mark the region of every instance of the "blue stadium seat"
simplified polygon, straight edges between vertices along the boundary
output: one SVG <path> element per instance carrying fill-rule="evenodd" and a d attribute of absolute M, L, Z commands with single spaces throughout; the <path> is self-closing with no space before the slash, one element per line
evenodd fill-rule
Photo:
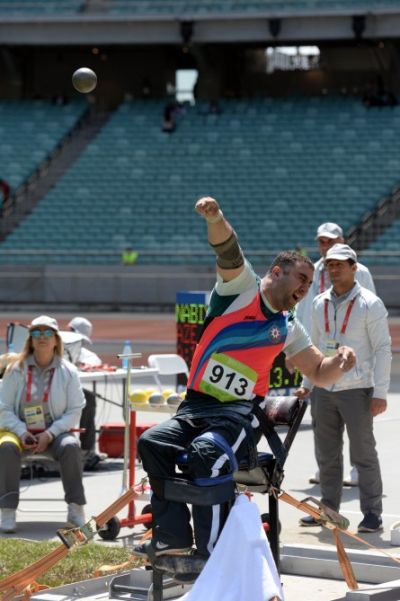
<path fill-rule="evenodd" d="M 121 248 L 129 244 L 140 252 L 161 252 L 158 256 L 139 255 L 139 262 L 212 264 L 212 253 L 190 257 L 161 254 L 163 250 L 207 250 L 203 224 L 193 211 L 194 200 L 199 196 L 210 194 L 219 198 L 240 236 L 243 247 L 249 250 L 274 251 L 299 245 L 313 247 L 315 228 L 323 221 L 338 221 L 346 230 L 356 223 L 399 183 L 400 162 L 395 155 L 400 148 L 400 108 L 365 109 L 359 99 L 337 98 L 318 99 L 294 98 L 283 101 L 279 99 L 221 101 L 221 112 L 216 121 L 206 120 L 196 107 L 186 106 L 173 135 L 161 132 L 164 100 L 136 100 L 122 104 L 79 158 L 36 208 L 0 246 L 4 249 L 37 248 L 37 237 L 30 234 L 37 229 L 38 216 L 53 224 L 54 236 L 49 238 L 49 248 L 58 249 L 57 240 L 65 240 L 67 250 L 110 250 L 116 254 L 96 258 L 96 262 L 119 263 Z M 71 253 L 62 262 L 93 262 L 93 257 L 82 258 Z M 53 133 L 45 129 L 37 139 L 50 145 Z M 5 156 L 13 150 L 12 144 L 0 143 L 0 156 Z M 18 177 L 22 160 L 16 160 L 11 176 Z M 395 131 L 390 144 L 385 143 L 384 131 Z M 47 262 L 58 262 L 60 257 L 55 253 L 46 258 Z M 42 258 L 32 255 L 31 262 L 43 262 Z M 30 123 L 29 111 L 24 115 L 23 122 Z M 58 123 L 56 116 L 51 115 L 51 122 Z"/>
<path fill-rule="evenodd" d="M 0 14 L 13 15 L 43 15 L 61 14 L 59 15 L 78 13 L 83 7 L 85 3 L 85 0 L 10 0 L 0 0 Z"/>
<path fill-rule="evenodd" d="M 0 142 L 0 153 L 1 177 L 8 181 L 14 190 L 28 178 L 48 155 L 52 152 L 69 129 L 82 115 L 86 107 L 86 103 L 75 102 L 63 107 L 56 106 L 48 102 L 40 101 L 0 101 L 1 139 L 8 142 Z M 68 116 L 68 123 L 64 120 Z"/>

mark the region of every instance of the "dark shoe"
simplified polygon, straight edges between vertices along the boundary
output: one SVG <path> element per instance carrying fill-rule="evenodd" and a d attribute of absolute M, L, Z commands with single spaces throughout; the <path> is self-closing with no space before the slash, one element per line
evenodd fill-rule
<path fill-rule="evenodd" d="M 383 530 L 382 521 L 381 517 L 371 512 L 367 512 L 364 516 L 363 520 L 362 520 L 358 526 L 358 532 L 377 532 Z"/>
<path fill-rule="evenodd" d="M 84 471 L 95 471 L 98 464 L 100 463 L 101 459 L 97 454 L 93 454 L 86 459 L 84 466 Z"/>
<path fill-rule="evenodd" d="M 187 555 L 191 554 L 193 550 L 192 547 L 186 547 L 178 548 L 178 547 L 169 545 L 160 541 L 157 541 L 154 543 L 150 541 L 145 542 L 134 546 L 132 550 L 133 555 L 151 560 L 155 557 L 159 557 L 165 555 Z"/>
<path fill-rule="evenodd" d="M 318 520 L 311 516 L 305 516 L 299 520 L 299 525 L 305 527 L 319 527 L 322 525 L 321 524 L 320 520 Z"/>

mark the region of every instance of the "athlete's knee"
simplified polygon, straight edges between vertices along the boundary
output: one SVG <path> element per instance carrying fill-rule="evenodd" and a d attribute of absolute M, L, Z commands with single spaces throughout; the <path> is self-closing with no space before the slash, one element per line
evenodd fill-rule
<path fill-rule="evenodd" d="M 137 446 L 138 454 L 142 457 L 147 454 L 145 453 L 154 446 L 153 437 L 150 430 L 151 429 L 144 431 L 139 438 L 137 442 Z"/>
<path fill-rule="evenodd" d="M 217 443 L 212 437 L 210 432 L 205 435 L 201 435 L 193 440 L 188 450 L 188 467 L 189 473 L 199 477 L 206 477 L 210 476 L 215 477 L 225 474 L 232 473 L 235 469 L 233 452 L 225 440 L 223 445 L 220 440 Z"/>
<path fill-rule="evenodd" d="M 142 433 L 137 442 L 137 450 L 138 454 L 142 461 L 144 461 L 148 458 L 157 457 L 162 451 L 160 448 L 160 442 L 159 438 L 155 432 L 154 434 L 152 427 Z"/>

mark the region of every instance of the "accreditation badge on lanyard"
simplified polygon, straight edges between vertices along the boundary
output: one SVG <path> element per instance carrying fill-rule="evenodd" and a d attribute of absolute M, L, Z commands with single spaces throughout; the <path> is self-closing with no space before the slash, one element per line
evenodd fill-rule
<path fill-rule="evenodd" d="M 30 405 L 32 398 L 33 365 L 28 366 L 26 393 L 26 401 L 27 405 L 24 409 L 25 422 L 29 430 L 43 430 L 46 428 L 44 411 L 43 408 L 43 404 L 48 402 L 51 385 L 54 374 L 54 367 L 50 371 L 49 377 L 44 391 L 42 404 Z"/>
<path fill-rule="evenodd" d="M 328 357 L 335 356 L 336 352 L 339 347 L 340 346 L 338 340 L 337 342 L 334 338 L 330 338 L 325 341 L 325 350 L 324 355 Z"/>
<path fill-rule="evenodd" d="M 335 355 L 338 348 L 339 348 L 340 344 L 336 339 L 332 338 L 327 338 L 325 342 L 325 350 L 324 354 L 328 357 Z M 356 298 L 353 298 L 350 302 L 347 308 L 343 322 L 340 330 L 340 334 L 345 334 L 348 324 L 349 320 Z M 325 298 L 324 309 L 324 315 L 325 333 L 328 334 L 330 333 L 329 320 L 329 300 Z"/>

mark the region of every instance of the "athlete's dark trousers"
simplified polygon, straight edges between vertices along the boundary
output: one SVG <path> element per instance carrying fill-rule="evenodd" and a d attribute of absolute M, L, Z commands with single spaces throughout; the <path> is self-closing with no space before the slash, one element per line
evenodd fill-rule
<path fill-rule="evenodd" d="M 144 432 L 138 442 L 138 449 L 144 468 L 148 474 L 153 493 L 151 500 L 154 524 L 153 531 L 153 545 L 160 541 L 174 548 L 190 547 L 193 543 L 193 535 L 190 523 L 190 513 L 187 504 L 166 500 L 163 493 L 163 481 L 174 476 L 176 472 L 176 462 L 179 452 L 188 451 L 188 470 L 191 477 L 212 478 L 233 472 L 232 467 L 226 453 L 210 440 L 193 440 L 206 432 L 215 432 L 222 436 L 233 450 L 238 460 L 248 455 L 248 442 L 246 438 L 246 431 L 242 424 L 224 417 L 208 419 L 200 418 L 188 421 L 175 417 Z M 193 519 L 195 543 L 199 552 L 207 556 L 211 553 L 226 519 L 229 509 L 227 504 L 208 506 L 193 506 Z"/>

